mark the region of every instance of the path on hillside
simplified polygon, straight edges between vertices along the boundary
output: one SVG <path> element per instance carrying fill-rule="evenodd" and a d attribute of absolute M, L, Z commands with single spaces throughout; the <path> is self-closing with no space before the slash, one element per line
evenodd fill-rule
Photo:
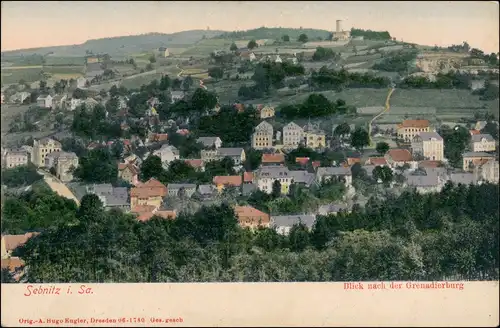
<path fill-rule="evenodd" d="M 372 119 L 369 123 L 369 132 L 370 144 L 372 143 L 371 140 L 372 125 L 375 120 L 390 110 L 390 99 L 392 94 L 395 90 L 395 88 L 393 86 L 389 91 L 389 92 L 386 99 L 385 106 L 384 110 L 372 118 Z"/>
<path fill-rule="evenodd" d="M 43 176 L 45 181 L 54 192 L 61 196 L 75 201 L 78 206 L 81 204 L 79 202 L 75 195 L 71 192 L 69 188 L 57 178 L 51 174 L 41 169 L 40 168 L 37 172 Z"/>
<path fill-rule="evenodd" d="M 199 86 L 205 90 L 207 90 L 207 88 L 203 83 L 203 79 L 200 79 L 199 82 Z M 181 70 L 177 75 L 177 77 L 181 77 L 181 76 L 184 71 L 184 70 L 179 67 L 177 63 L 176 68 L 177 68 Z"/>

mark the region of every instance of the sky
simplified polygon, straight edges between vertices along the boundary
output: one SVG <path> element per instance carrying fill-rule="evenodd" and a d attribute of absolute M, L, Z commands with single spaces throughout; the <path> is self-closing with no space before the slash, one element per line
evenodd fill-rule
<path fill-rule="evenodd" d="M 164 1 L 132 1 L 128 2 L 108 1 L 1 1 L 1 51 L 50 46 L 80 44 L 90 39 L 139 34 L 152 32 L 169 33 L 197 29 L 204 29 L 232 31 L 263 27 L 317 28 L 334 31 L 337 18 L 343 20 L 343 28 L 348 31 L 351 27 L 376 30 L 386 30 L 399 40 L 426 45 L 443 45 L 460 44 L 464 41 L 488 53 L 499 51 L 499 4 L 492 1 L 372 1 L 299 1 L 295 2 L 281 1 Z"/>

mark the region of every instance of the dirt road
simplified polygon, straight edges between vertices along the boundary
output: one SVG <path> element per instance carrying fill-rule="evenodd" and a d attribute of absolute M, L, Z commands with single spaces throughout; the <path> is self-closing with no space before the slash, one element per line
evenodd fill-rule
<path fill-rule="evenodd" d="M 50 174 L 42 170 L 38 170 L 38 173 L 44 176 L 44 180 L 54 192 L 63 197 L 74 200 L 79 207 L 80 204 L 78 200 L 75 196 L 69 189 L 69 188 L 58 179 Z"/>

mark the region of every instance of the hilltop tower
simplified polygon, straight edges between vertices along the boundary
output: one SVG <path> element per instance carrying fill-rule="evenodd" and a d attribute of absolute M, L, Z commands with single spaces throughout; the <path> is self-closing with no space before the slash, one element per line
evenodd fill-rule
<path fill-rule="evenodd" d="M 336 20 L 336 30 L 332 33 L 333 35 L 333 40 L 336 41 L 348 41 L 350 38 L 350 31 L 344 31 L 342 26 L 343 20 Z"/>
<path fill-rule="evenodd" d="M 336 20 L 336 32 L 338 33 L 342 32 L 342 20 Z"/>

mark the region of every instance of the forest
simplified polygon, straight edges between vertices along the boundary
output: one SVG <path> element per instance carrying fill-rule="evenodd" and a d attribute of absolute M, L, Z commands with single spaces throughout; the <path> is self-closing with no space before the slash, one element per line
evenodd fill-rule
<path fill-rule="evenodd" d="M 21 197 L 27 202 L 34 202 L 30 215 L 33 221 L 42 216 L 45 224 L 52 212 L 52 224 L 13 253 L 23 259 L 28 269 L 21 281 L 30 283 L 109 282 L 278 282 L 311 281 L 454 280 L 497 280 L 499 276 L 499 264 L 498 185 L 488 184 L 464 186 L 448 182 L 440 193 L 423 195 L 408 190 L 398 196 L 391 194 L 373 196 L 364 208 L 354 207 L 352 212 L 318 217 L 311 231 L 301 224 L 294 225 L 288 236 L 280 235 L 270 228 L 262 228 L 253 231 L 239 227 L 233 208 L 227 204 L 205 207 L 190 215 L 180 213 L 175 220 L 156 218 L 140 223 L 132 215 L 116 210 L 105 211 L 96 195 L 85 195 L 79 208 L 65 201 L 58 201 L 56 196 L 48 195 L 45 200 L 34 201 L 32 191 Z M 2 282 L 13 282 L 7 272 L 2 271 Z M 11 229 L 17 228 L 15 219 L 11 224 Z M 12 212 L 18 207 L 10 206 Z"/>

